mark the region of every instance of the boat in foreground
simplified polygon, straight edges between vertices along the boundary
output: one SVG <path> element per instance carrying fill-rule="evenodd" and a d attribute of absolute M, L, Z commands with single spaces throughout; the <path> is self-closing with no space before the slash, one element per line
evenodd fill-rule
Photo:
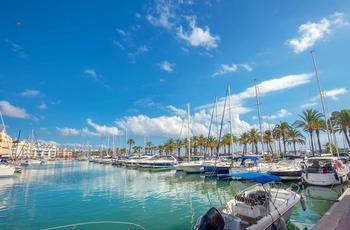
<path fill-rule="evenodd" d="M 244 190 L 238 194 L 231 200 L 217 208 L 212 207 L 198 219 L 194 229 L 199 230 L 209 229 L 228 230 L 240 230 L 247 229 L 251 230 L 280 229 L 286 229 L 286 222 L 288 222 L 292 214 L 293 207 L 300 201 L 304 210 L 306 209 L 305 200 L 298 193 L 300 187 L 296 184 L 292 184 L 288 189 L 283 189 L 280 177 L 263 173 L 247 172 L 249 173 L 238 173 L 226 175 L 227 177 L 242 178 L 252 180 L 258 183 Z"/>

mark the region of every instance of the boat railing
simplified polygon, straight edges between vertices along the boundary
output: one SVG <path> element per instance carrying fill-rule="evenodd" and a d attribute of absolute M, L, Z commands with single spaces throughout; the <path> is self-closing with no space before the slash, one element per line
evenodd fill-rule
<path fill-rule="evenodd" d="M 100 225 L 125 225 L 125 228 L 129 227 L 128 228 L 128 230 L 134 229 L 139 230 L 146 230 L 145 228 L 138 224 L 129 222 L 113 221 L 97 221 L 95 222 L 89 222 L 77 223 L 66 225 L 42 229 L 44 230 L 63 229 L 76 229 L 76 227 L 80 226 L 93 225 L 97 228 L 103 227 Z"/>

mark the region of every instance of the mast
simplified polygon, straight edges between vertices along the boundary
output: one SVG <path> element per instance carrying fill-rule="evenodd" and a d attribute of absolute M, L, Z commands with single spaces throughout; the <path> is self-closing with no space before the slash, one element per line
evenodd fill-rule
<path fill-rule="evenodd" d="M 188 102 L 188 154 L 189 158 L 188 161 L 190 161 L 191 154 L 190 151 L 190 105 Z"/>
<path fill-rule="evenodd" d="M 311 53 L 314 67 L 315 71 L 315 73 L 318 85 L 320 97 L 323 111 L 325 117 L 326 129 L 328 139 L 330 147 L 330 151 L 332 155 L 333 153 L 333 152 L 331 144 L 331 139 L 330 137 L 328 124 L 327 119 L 328 121 L 327 116 L 328 118 L 325 108 L 325 104 L 324 100 L 323 93 L 321 86 L 317 68 L 316 63 L 314 56 L 314 50 L 312 50 Z"/>
<path fill-rule="evenodd" d="M 229 120 L 230 136 L 230 153 L 232 149 L 232 155 L 234 154 L 233 141 L 232 126 L 232 120 L 231 111 L 230 96 L 230 83 L 228 86 L 228 96 L 229 112 Z"/>
<path fill-rule="evenodd" d="M 261 121 L 260 108 L 260 104 L 258 95 L 256 79 L 254 79 L 255 90 L 256 96 L 256 100 L 258 112 L 259 125 L 260 129 L 261 140 L 262 146 L 262 153 L 265 160 L 264 142 L 263 139 L 263 133 Z"/>

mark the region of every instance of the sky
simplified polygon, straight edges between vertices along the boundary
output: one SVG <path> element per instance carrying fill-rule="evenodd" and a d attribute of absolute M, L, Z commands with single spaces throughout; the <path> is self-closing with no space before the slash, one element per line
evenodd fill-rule
<path fill-rule="evenodd" d="M 323 113 L 321 99 L 311 51 L 313 51 L 322 93 L 325 100 L 326 114 L 344 109 L 349 109 L 349 82 L 350 1 L 337 0 L 327 1 L 225 0 L 208 0 L 102 1 L 52 0 L 44 1 L 6 0 L 0 2 L 0 108 L 7 133 L 14 139 L 28 140 L 33 132 L 38 141 L 55 145 L 61 148 L 83 148 L 87 146 L 96 149 L 106 146 L 112 148 L 127 148 L 126 139 L 133 138 L 139 147 L 150 141 L 155 145 L 160 145 L 170 138 L 187 138 L 189 124 L 190 136 L 203 134 L 217 136 L 222 126 L 222 133 L 232 133 L 236 136 L 253 128 L 265 130 L 281 122 L 293 124 L 306 109 L 314 109 Z M 339 138 L 339 146 L 343 146 L 343 139 Z M 322 143 L 327 142 L 323 133 Z"/>

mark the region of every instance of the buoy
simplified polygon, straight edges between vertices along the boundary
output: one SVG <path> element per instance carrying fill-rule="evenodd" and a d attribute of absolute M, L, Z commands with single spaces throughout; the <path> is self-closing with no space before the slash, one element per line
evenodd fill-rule
<path fill-rule="evenodd" d="M 280 219 L 279 223 L 280 221 L 280 229 L 283 230 L 287 230 L 285 219 L 281 216 Z"/>
<path fill-rule="evenodd" d="M 303 211 L 307 210 L 306 209 L 306 201 L 303 196 L 301 196 L 300 201 Z"/>

